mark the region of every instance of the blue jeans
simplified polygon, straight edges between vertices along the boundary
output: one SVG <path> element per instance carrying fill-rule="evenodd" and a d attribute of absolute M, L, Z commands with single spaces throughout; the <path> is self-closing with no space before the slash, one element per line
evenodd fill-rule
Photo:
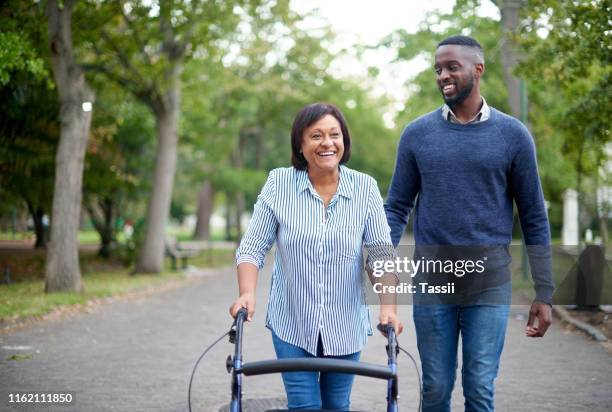
<path fill-rule="evenodd" d="M 462 381 L 466 412 L 494 411 L 494 381 L 497 375 L 504 342 L 510 303 L 511 285 L 508 283 L 480 293 L 502 297 L 492 299 L 496 304 L 432 304 L 415 304 L 413 310 L 419 352 L 421 359 L 423 374 L 423 412 L 450 412 L 450 402 L 456 374 L 458 339 L 461 334 L 463 355 Z"/>
<path fill-rule="evenodd" d="M 353 374 L 338 373 L 300 372 L 281 373 L 288 400 L 288 409 L 322 409 L 338 411 L 348 411 L 350 407 L 350 395 L 354 378 Z M 278 359 L 290 358 L 315 357 L 303 349 L 283 341 L 272 330 L 272 339 L 276 354 Z M 342 356 L 324 356 L 320 335 L 317 350 L 317 357 L 352 360 L 359 360 L 360 352 Z"/>

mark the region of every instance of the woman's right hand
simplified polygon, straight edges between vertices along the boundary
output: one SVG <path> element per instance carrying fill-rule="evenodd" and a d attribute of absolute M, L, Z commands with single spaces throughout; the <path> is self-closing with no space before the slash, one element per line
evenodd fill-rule
<path fill-rule="evenodd" d="M 230 315 L 234 318 L 236 317 L 238 311 L 242 308 L 246 308 L 248 313 L 247 317 L 247 321 L 251 321 L 255 311 L 255 297 L 254 293 L 243 293 L 230 307 L 229 311 Z"/>

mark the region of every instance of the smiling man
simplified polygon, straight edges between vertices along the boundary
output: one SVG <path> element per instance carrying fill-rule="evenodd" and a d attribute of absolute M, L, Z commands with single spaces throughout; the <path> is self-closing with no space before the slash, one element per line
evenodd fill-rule
<path fill-rule="evenodd" d="M 456 375 L 458 338 L 462 339 L 462 381 L 466 411 L 494 411 L 494 385 L 505 337 L 511 291 L 509 264 L 511 259 L 508 248 L 512 239 L 513 201 L 517 206 L 524 238 L 528 250 L 536 294 L 525 331 L 528 337 L 543 337 L 550 323 L 553 286 L 551 268 L 550 233 L 543 195 L 538 174 L 534 143 L 528 129 L 517 120 L 489 106 L 480 94 L 480 80 L 485 71 L 484 54 L 478 41 L 466 36 L 453 36 L 439 43 L 435 56 L 435 68 L 437 83 L 445 103 L 442 107 L 414 121 L 405 128 L 399 144 L 395 169 L 385 208 L 393 242 L 397 247 L 411 211 L 415 209 L 414 232 L 417 251 L 452 250 L 451 254 L 460 255 L 467 246 L 489 254 L 485 273 L 461 277 L 462 286 L 451 298 L 425 293 L 414 295 L 414 319 L 423 373 L 423 412 L 450 411 L 450 401 Z M 420 273 L 414 281 L 429 274 Z"/>

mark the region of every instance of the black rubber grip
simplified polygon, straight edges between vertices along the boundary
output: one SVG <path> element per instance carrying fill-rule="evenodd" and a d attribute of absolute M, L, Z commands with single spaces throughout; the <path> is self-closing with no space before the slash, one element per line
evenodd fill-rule
<path fill-rule="evenodd" d="M 243 316 L 243 320 L 244 318 L 246 320 L 248 316 L 248 310 L 244 307 L 240 309 L 239 310 L 236 314 L 236 318 L 240 317 L 238 316 Z"/>
<path fill-rule="evenodd" d="M 301 371 L 310 371 L 348 373 L 363 376 L 388 380 L 396 376 L 388 366 L 379 365 L 368 363 L 349 360 L 322 358 L 292 358 L 288 359 L 269 360 L 252 362 L 243 364 L 241 368 L 236 370 L 236 372 L 249 376 L 275 373 Z"/>

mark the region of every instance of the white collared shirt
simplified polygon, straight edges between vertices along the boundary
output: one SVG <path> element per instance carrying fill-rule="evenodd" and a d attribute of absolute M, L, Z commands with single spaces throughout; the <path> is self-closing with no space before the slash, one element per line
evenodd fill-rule
<path fill-rule="evenodd" d="M 459 121 L 450 107 L 446 103 L 442 108 L 442 115 L 444 119 L 452 123 L 463 124 L 473 124 L 483 122 L 489 119 L 491 110 L 486 101 L 484 97 L 482 97 L 482 105 L 480 111 L 469 121 L 465 123 Z"/>

